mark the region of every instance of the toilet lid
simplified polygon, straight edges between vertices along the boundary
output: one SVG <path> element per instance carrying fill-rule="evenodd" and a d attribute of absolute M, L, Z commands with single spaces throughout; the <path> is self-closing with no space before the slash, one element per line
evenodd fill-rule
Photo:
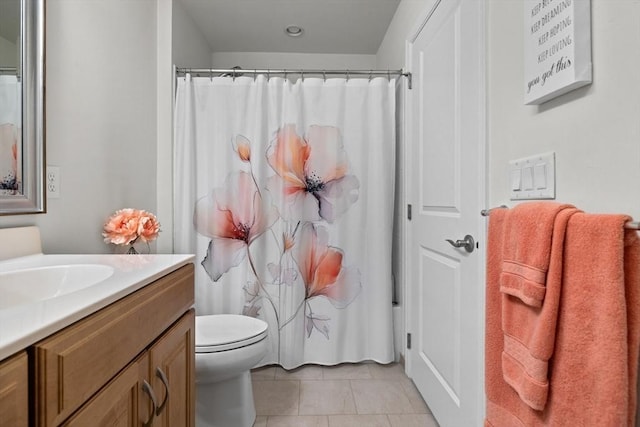
<path fill-rule="evenodd" d="M 266 337 L 268 327 L 267 323 L 259 319 L 242 315 L 224 314 L 219 315 L 214 315 L 196 316 L 196 334 L 195 338 L 196 346 L 196 353 L 216 352 L 234 349 L 246 346 L 262 340 Z"/>

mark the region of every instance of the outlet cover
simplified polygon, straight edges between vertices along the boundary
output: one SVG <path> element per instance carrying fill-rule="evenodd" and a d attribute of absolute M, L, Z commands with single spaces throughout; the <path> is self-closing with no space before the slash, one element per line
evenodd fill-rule
<path fill-rule="evenodd" d="M 47 196 L 50 199 L 55 199 L 60 197 L 60 168 L 56 166 L 50 166 L 48 165 L 46 169 L 46 183 L 45 181 Z"/>

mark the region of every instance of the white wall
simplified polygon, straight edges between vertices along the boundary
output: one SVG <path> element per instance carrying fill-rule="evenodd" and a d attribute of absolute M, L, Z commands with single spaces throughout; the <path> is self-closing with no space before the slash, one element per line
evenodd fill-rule
<path fill-rule="evenodd" d="M 156 204 L 156 2 L 152 0 L 129 1 L 112 0 L 75 1 L 71 0 L 48 0 L 47 4 L 46 47 L 46 147 L 47 163 L 61 167 L 61 197 L 48 201 L 46 214 L 0 217 L 0 227 L 36 224 L 41 228 L 44 251 L 50 253 L 107 253 L 112 251 L 101 239 L 102 224 L 114 210 L 127 207 L 155 210 Z"/>
<path fill-rule="evenodd" d="M 211 66 L 211 50 L 204 36 L 197 28 L 192 18 L 186 14 L 180 1 L 176 0 L 172 0 L 173 7 L 172 16 L 172 50 L 173 64 L 179 67 L 202 68 L 207 68 Z"/>
<path fill-rule="evenodd" d="M 157 63 L 157 179 L 157 215 L 167 233 L 161 233 L 157 240 L 156 253 L 173 253 L 173 240 L 171 231 L 173 227 L 173 147 L 172 143 L 173 129 L 174 83 L 173 66 L 182 67 L 206 68 L 210 67 L 210 49 L 204 36 L 196 27 L 194 22 L 185 12 L 180 1 L 176 0 L 157 0 L 158 14 L 157 48 L 158 52 Z"/>
<path fill-rule="evenodd" d="M 538 106 L 523 106 L 523 3 L 510 0 L 490 0 L 487 5 L 488 53 L 487 59 L 488 95 L 489 192 L 492 206 L 502 204 L 513 205 L 508 196 L 507 165 L 508 160 L 550 151 L 556 151 L 556 200 L 575 204 L 579 208 L 592 212 L 617 212 L 630 214 L 640 220 L 640 200 L 638 186 L 640 179 L 640 90 L 637 71 L 640 67 L 640 26 L 640 0 L 591 0 L 593 84 L 577 90 Z"/>
<path fill-rule="evenodd" d="M 157 253 L 173 253 L 172 231 L 173 227 L 173 194 L 172 190 L 173 176 L 172 142 L 173 126 L 174 75 L 173 44 L 173 0 L 157 0 L 157 41 L 156 70 L 157 74 L 156 97 L 157 152 L 156 165 L 156 176 L 157 196 L 155 213 L 161 221 L 162 229 L 166 232 L 160 233 L 155 243 Z"/>
<path fill-rule="evenodd" d="M 405 67 L 405 42 L 422 16 L 433 6 L 436 0 L 402 0 L 399 4 L 397 9 L 376 55 L 377 68 L 382 69 L 399 69 Z"/>
<path fill-rule="evenodd" d="M 213 52 L 211 56 L 211 65 L 216 68 L 230 68 L 237 66 L 247 69 L 266 68 L 277 69 L 281 68 L 288 69 L 362 69 L 366 70 L 375 68 L 375 63 L 376 59 L 375 55 L 318 54 L 285 53 L 273 52 Z"/>

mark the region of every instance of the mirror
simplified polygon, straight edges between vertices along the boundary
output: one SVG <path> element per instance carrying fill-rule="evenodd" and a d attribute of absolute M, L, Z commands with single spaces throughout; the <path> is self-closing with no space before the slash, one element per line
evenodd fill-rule
<path fill-rule="evenodd" d="M 44 181 L 44 19 L 44 0 L 0 0 L 0 215 L 39 213 L 45 212 Z"/>

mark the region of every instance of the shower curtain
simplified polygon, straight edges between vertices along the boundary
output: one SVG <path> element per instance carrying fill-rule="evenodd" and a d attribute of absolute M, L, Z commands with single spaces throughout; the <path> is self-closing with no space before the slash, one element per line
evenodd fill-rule
<path fill-rule="evenodd" d="M 294 82 L 278 77 L 178 77 L 175 109 L 174 196 L 174 251 L 196 254 L 196 314 L 238 313 L 263 319 L 269 324 L 269 352 L 259 365 L 278 364 L 289 370 L 308 363 L 327 365 L 368 360 L 386 363 L 393 361 L 392 279 L 391 264 L 395 153 L 395 80 L 384 78 L 362 79 L 337 79 L 301 78 Z"/>
<path fill-rule="evenodd" d="M 17 77 L 12 75 L 0 75 L 0 195 L 13 195 L 20 194 L 21 190 L 21 170 L 18 166 L 21 162 L 21 121 L 22 115 L 21 104 L 21 85 Z"/>

